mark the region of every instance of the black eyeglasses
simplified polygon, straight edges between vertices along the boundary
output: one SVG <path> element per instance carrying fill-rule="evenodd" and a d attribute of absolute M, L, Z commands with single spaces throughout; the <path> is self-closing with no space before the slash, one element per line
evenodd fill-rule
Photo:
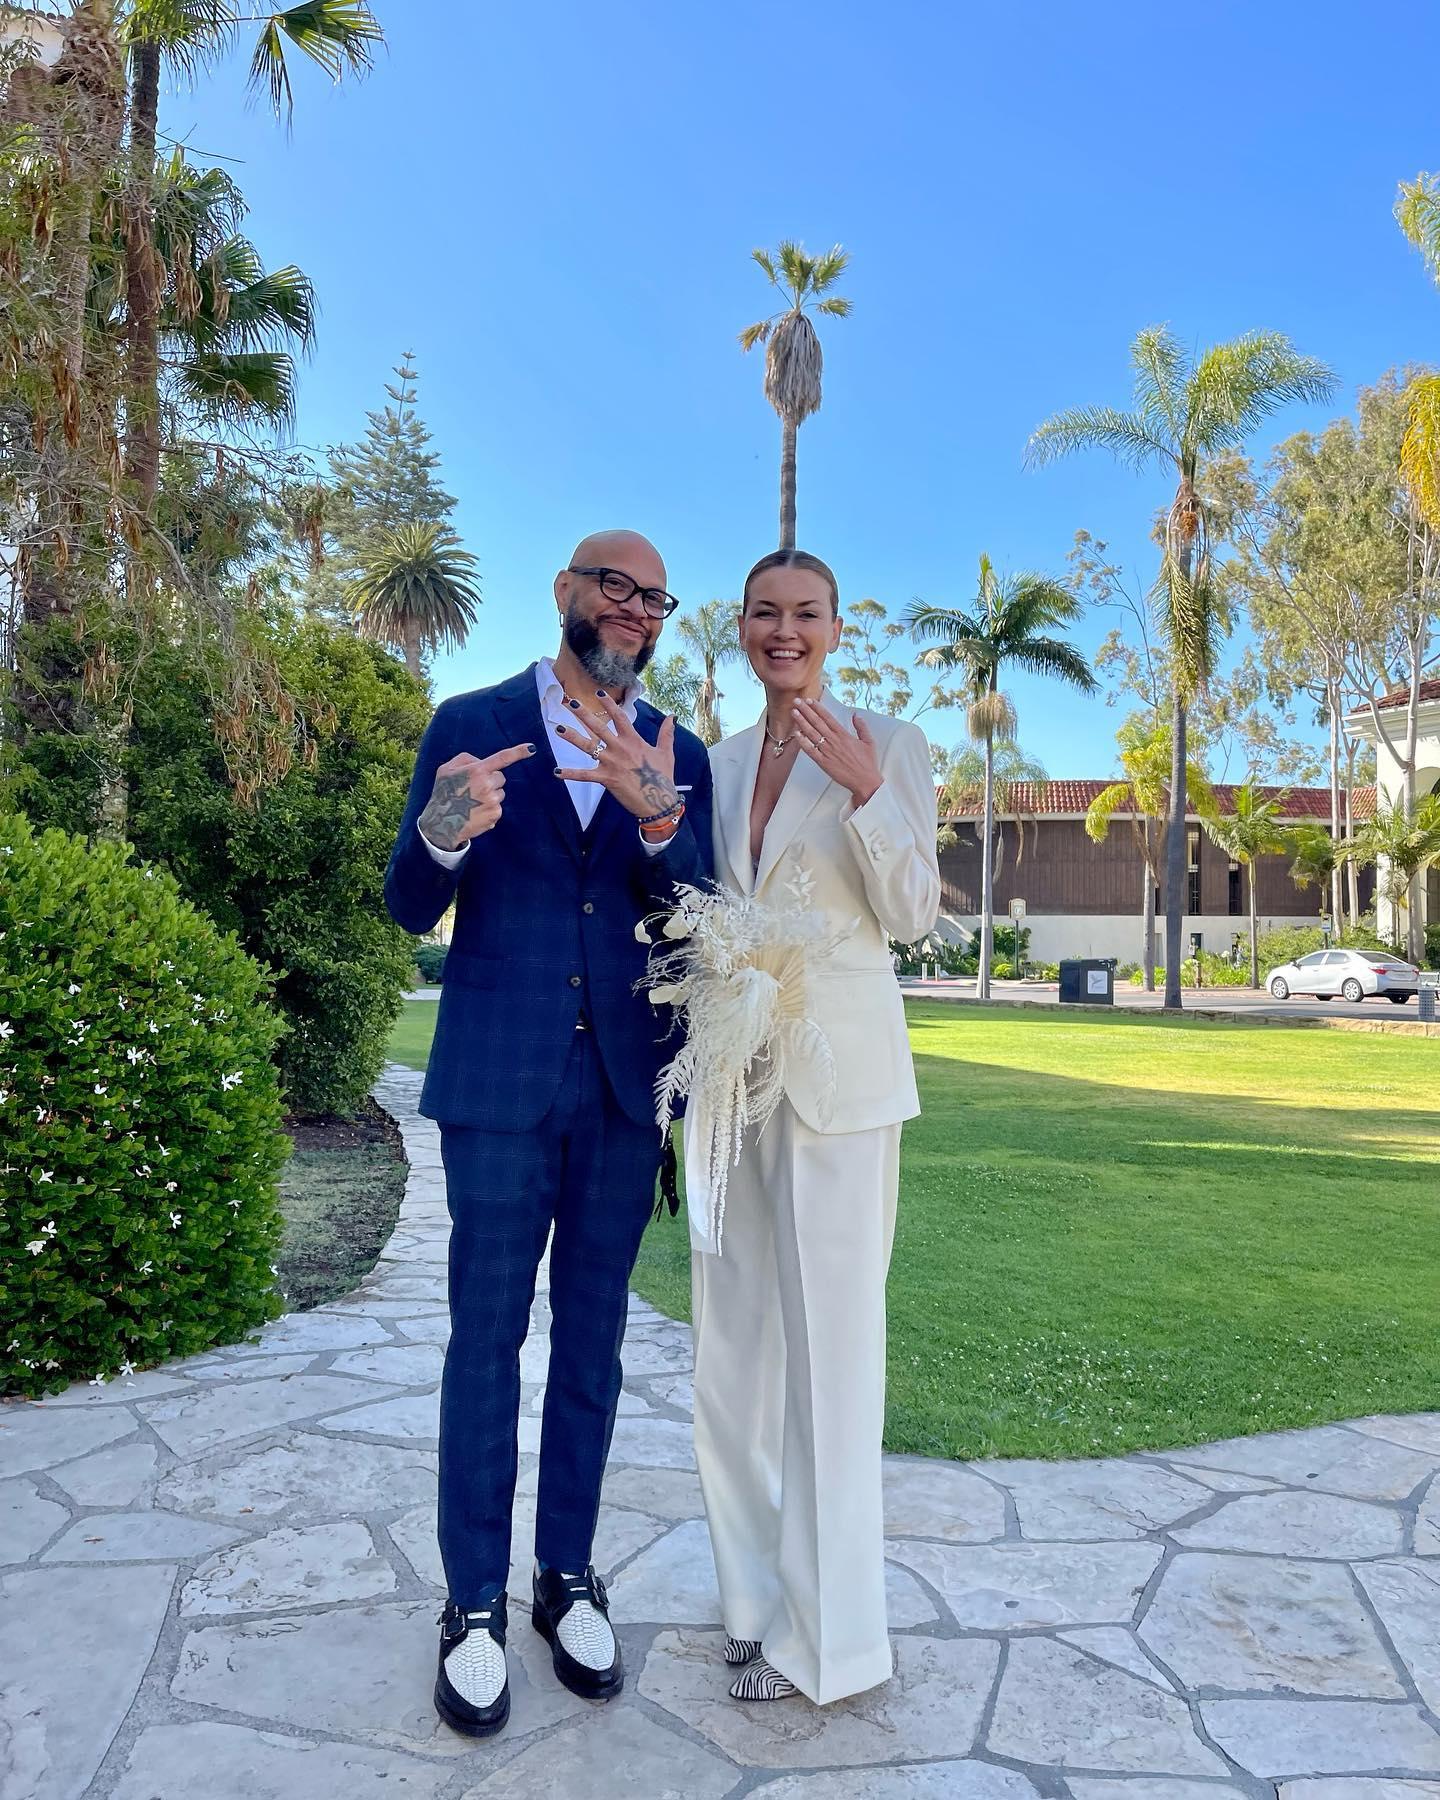
<path fill-rule="evenodd" d="M 664 589 L 652 587 L 644 588 L 624 572 L 606 567 L 571 567 L 568 572 L 594 578 L 607 599 L 623 604 L 639 593 L 645 613 L 654 619 L 664 619 L 674 612 L 680 604 L 679 600 Z"/>

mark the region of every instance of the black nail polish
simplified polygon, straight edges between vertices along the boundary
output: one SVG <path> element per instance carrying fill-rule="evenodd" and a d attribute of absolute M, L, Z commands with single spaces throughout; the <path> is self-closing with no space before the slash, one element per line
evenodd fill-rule
<path fill-rule="evenodd" d="M 579 702 L 573 699 L 567 698 L 566 703 L 568 706 L 574 710 L 579 710 Z"/>
<path fill-rule="evenodd" d="M 536 752 L 536 746 L 532 743 L 526 743 L 525 748 L 530 755 L 534 755 Z"/>
<path fill-rule="evenodd" d="M 596 690 L 597 697 L 602 698 L 607 697 L 606 692 L 602 687 Z"/>

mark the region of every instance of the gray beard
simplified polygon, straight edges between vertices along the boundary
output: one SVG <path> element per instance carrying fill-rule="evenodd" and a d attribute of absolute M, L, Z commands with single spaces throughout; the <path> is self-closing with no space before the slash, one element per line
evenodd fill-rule
<path fill-rule="evenodd" d="M 605 647 L 594 624 L 580 613 L 573 601 L 565 616 L 564 635 L 566 643 L 584 670 L 599 686 L 622 690 L 634 685 L 652 657 L 654 645 L 647 645 L 633 655 Z"/>

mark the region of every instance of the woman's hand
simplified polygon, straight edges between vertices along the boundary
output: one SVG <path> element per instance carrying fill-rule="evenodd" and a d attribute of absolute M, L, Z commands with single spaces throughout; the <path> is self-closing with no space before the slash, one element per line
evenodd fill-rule
<path fill-rule="evenodd" d="M 854 732 L 849 731 L 818 701 L 800 699 L 795 702 L 793 714 L 801 747 L 833 781 L 849 792 L 854 806 L 858 809 L 870 800 L 883 782 L 874 740 L 861 713 L 852 714 Z"/>
<path fill-rule="evenodd" d="M 599 783 L 639 820 L 676 810 L 682 800 L 674 782 L 674 717 L 665 717 L 654 745 L 643 739 L 622 710 L 604 693 L 596 692 L 603 718 L 572 707 L 576 715 L 574 725 L 555 728 L 595 759 L 594 769 L 556 768 L 556 775 L 566 781 Z"/>

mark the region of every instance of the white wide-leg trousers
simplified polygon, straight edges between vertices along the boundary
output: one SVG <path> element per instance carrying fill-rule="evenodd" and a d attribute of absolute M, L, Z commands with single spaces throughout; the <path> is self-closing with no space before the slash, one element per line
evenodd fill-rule
<path fill-rule="evenodd" d="M 783 1099 L 758 1141 L 748 1139 L 728 1184 L 721 1256 L 693 1253 L 696 1448 L 727 1633 L 761 1641 L 766 1659 L 814 1702 L 822 1704 L 874 1687 L 892 1674 L 885 1596 L 881 1454 L 885 1385 L 885 1285 L 893 1240 L 901 1126 L 830 1135 L 816 1134 Z"/>

